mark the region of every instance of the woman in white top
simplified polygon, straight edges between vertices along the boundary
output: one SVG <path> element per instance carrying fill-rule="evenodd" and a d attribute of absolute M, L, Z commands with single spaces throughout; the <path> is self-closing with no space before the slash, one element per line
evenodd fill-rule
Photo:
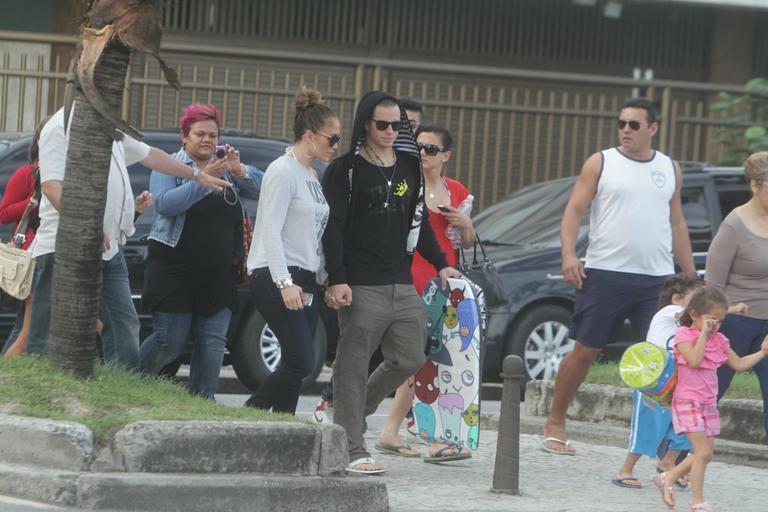
<path fill-rule="evenodd" d="M 245 405 L 280 412 L 295 413 L 302 380 L 311 373 L 315 362 L 314 335 L 318 317 L 317 276 L 323 265 L 321 238 L 329 217 L 329 210 L 316 172 L 310 165 L 316 160 L 329 161 L 333 156 L 341 137 L 338 117 L 321 101 L 320 94 L 302 87 L 295 100 L 294 143 L 283 156 L 274 161 L 267 169 L 263 183 L 248 261 L 252 294 L 255 305 L 279 340 L 281 347 L 281 366 L 265 380 Z"/>

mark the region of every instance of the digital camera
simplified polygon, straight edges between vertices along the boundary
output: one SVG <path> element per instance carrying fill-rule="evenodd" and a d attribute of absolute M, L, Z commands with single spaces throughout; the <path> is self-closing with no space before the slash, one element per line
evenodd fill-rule
<path fill-rule="evenodd" d="M 227 153 L 227 146 L 225 145 L 218 145 L 215 147 L 214 154 L 214 158 L 217 159 L 223 159 L 226 157 Z"/>

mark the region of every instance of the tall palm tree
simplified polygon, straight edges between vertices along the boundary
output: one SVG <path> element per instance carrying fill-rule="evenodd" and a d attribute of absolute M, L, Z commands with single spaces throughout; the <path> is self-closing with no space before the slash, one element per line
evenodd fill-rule
<path fill-rule="evenodd" d="M 161 36 L 160 0 L 91 0 L 71 71 L 65 101 L 65 125 L 72 114 L 65 175 L 60 207 L 53 280 L 49 358 L 56 366 L 73 371 L 78 377 L 87 378 L 93 374 L 97 337 L 96 328 L 102 279 L 101 266 L 103 221 L 113 141 L 118 140 L 126 133 L 141 139 L 142 134 L 119 118 L 130 51 L 134 49 L 154 55 L 159 60 L 169 82 L 176 87 L 180 85 L 176 76 L 158 56 Z"/>

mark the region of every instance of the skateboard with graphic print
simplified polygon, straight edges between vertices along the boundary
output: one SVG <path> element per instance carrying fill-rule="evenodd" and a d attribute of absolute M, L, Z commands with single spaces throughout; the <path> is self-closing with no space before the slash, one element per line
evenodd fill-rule
<path fill-rule="evenodd" d="M 415 376 L 415 394 L 413 410 L 419 436 L 426 441 L 454 444 L 476 450 L 479 443 L 480 393 L 480 352 L 482 336 L 480 309 L 471 285 L 463 279 L 450 278 L 446 289 L 441 289 L 439 278 L 433 278 L 426 286 L 422 295 L 422 302 L 427 314 L 427 362 Z"/>

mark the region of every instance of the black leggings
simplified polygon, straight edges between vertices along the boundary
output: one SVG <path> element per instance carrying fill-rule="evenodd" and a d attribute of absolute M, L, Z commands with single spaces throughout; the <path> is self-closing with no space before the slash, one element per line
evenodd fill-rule
<path fill-rule="evenodd" d="M 304 292 L 315 294 L 311 304 L 300 310 L 289 310 L 285 305 L 280 291 L 272 281 L 268 271 L 257 271 L 253 273 L 251 281 L 251 294 L 256 307 L 280 342 L 281 354 L 280 366 L 265 380 L 247 402 L 248 406 L 295 414 L 299 395 L 303 379 L 311 374 L 315 365 L 315 334 L 318 316 L 317 302 L 323 298 L 317 296 L 317 286 L 314 282 L 314 273 L 300 280 L 291 272 L 297 285 L 301 282 Z"/>

